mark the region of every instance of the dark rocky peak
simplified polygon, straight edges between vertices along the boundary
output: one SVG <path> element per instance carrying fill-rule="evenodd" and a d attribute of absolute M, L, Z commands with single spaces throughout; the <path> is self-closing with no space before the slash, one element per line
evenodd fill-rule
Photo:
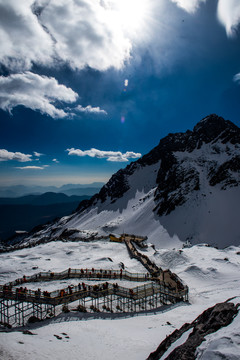
<path fill-rule="evenodd" d="M 107 198 L 113 203 L 119 198 L 123 196 L 130 188 L 128 181 L 129 176 L 133 174 L 138 168 L 148 166 L 161 162 L 156 178 L 156 182 L 158 186 L 155 199 L 158 203 L 155 209 L 158 210 L 158 215 L 168 214 L 177 206 L 183 204 L 186 200 L 184 194 L 200 189 L 199 175 L 198 171 L 193 166 L 189 166 L 188 169 L 183 169 L 178 162 L 175 152 L 191 152 L 196 149 L 200 149 L 204 143 L 213 143 L 220 142 L 224 143 L 240 144 L 240 129 L 231 122 L 224 119 L 214 114 L 211 114 L 203 119 L 194 127 L 193 131 L 188 130 L 184 133 L 169 134 L 161 140 L 158 145 L 147 154 L 136 161 L 129 164 L 125 169 L 121 169 L 111 177 L 107 184 L 103 186 L 99 193 L 95 195 L 89 200 L 81 202 L 77 210 L 80 212 L 98 202 L 104 203 Z M 235 171 L 239 163 L 238 157 L 235 161 L 230 164 L 227 168 L 223 166 L 219 171 L 222 174 L 217 177 L 214 170 L 211 176 L 215 176 L 211 184 L 215 184 L 228 177 L 228 169 L 230 165 Z M 169 200 L 169 193 L 172 193 L 172 201 Z"/>
<path fill-rule="evenodd" d="M 205 144 L 210 144 L 216 153 L 221 153 L 216 143 L 225 143 L 240 144 L 240 129 L 230 121 L 226 121 L 222 117 L 212 114 L 203 119 L 194 127 L 193 131 L 188 131 L 184 133 L 170 134 L 159 142 L 158 151 L 161 156 L 161 166 L 158 172 L 156 181 L 158 185 L 155 195 L 156 208 L 158 215 L 170 214 L 177 206 L 182 205 L 188 200 L 188 194 L 201 189 L 199 169 L 200 162 L 196 167 L 193 162 L 184 163 L 184 160 L 179 161 L 175 152 L 182 152 L 186 151 L 190 153 L 196 149 L 200 149 Z M 222 189 L 239 185 L 239 176 L 240 162 L 238 152 L 229 152 L 229 158 L 223 163 L 217 164 L 216 160 L 212 160 L 209 152 L 205 159 L 201 158 L 201 167 L 210 168 L 207 180 L 212 187 L 220 183 Z"/>
<path fill-rule="evenodd" d="M 191 152 L 195 149 L 200 149 L 203 143 L 207 143 L 220 141 L 225 144 L 225 143 L 229 142 L 233 144 L 240 143 L 240 129 L 234 124 L 230 121 L 224 119 L 215 114 L 211 114 L 200 121 L 196 125 L 192 131 L 188 130 L 184 133 L 171 133 L 164 137 L 155 148 L 138 160 L 138 164 L 139 163 L 144 166 L 153 164 L 169 155 L 165 154 L 170 154 L 177 151 L 186 151 Z"/>
<path fill-rule="evenodd" d="M 156 163 L 175 151 L 185 151 L 187 147 L 188 141 L 188 137 L 190 132 L 189 130 L 185 133 L 177 133 L 173 134 L 171 133 L 167 135 L 167 136 L 160 140 L 160 143 L 152 150 L 136 162 L 143 166 L 150 165 L 151 165 Z"/>
<path fill-rule="evenodd" d="M 212 114 L 200 120 L 193 129 L 193 131 L 188 130 L 184 133 L 180 133 L 170 134 L 161 140 L 159 144 L 153 151 L 158 151 L 158 153 L 172 152 L 179 151 L 188 151 L 190 152 L 197 148 L 200 149 L 203 143 L 217 142 L 218 140 L 225 144 L 225 143 L 229 142 L 233 144 L 240 143 L 240 129 L 234 124 L 230 121 L 224 119 L 215 114 Z"/>
<path fill-rule="evenodd" d="M 193 131 L 188 130 L 184 133 L 180 133 L 170 134 L 161 140 L 157 148 L 162 152 L 187 151 L 192 152 L 195 148 L 200 149 L 203 143 L 214 143 L 220 141 L 225 144 L 225 143 L 229 142 L 233 144 L 240 143 L 240 129 L 234 124 L 230 121 L 224 119 L 215 114 L 211 114 L 203 119 L 194 126 Z"/>
<path fill-rule="evenodd" d="M 211 114 L 200 121 L 196 125 L 192 131 L 188 130 L 184 133 L 170 133 L 165 137 L 161 139 L 158 145 L 147 154 L 140 159 L 136 162 L 142 166 L 151 165 L 166 157 L 171 157 L 171 153 L 178 151 L 186 151 L 191 152 L 196 148 L 200 149 L 203 143 L 217 142 L 218 140 L 225 144 L 225 143 L 229 142 L 233 144 L 240 143 L 240 129 L 234 124 L 230 121 L 224 119 L 215 114 Z"/>
<path fill-rule="evenodd" d="M 219 140 L 223 143 L 229 142 L 235 144 L 240 142 L 240 129 L 234 124 L 230 121 L 224 119 L 215 114 L 212 114 L 202 119 L 199 123 L 197 123 L 193 130 L 193 135 L 199 138 L 200 141 L 206 143 L 215 142 Z"/>

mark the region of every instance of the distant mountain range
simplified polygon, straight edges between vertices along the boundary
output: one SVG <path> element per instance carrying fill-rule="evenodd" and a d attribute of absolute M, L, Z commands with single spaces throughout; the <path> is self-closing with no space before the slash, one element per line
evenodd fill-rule
<path fill-rule="evenodd" d="M 52 223 L 31 235 L 21 240 L 26 244 L 59 239 L 79 239 L 96 236 L 103 236 L 111 232 L 120 233 L 125 232 L 148 236 L 149 241 L 161 247 L 165 247 L 181 245 L 181 241 L 189 240 L 193 243 L 206 243 L 222 247 L 230 245 L 239 245 L 240 241 L 239 219 L 240 207 L 240 129 L 231 122 L 213 114 L 201 120 L 192 131 L 188 130 L 184 133 L 170 134 L 161 140 L 155 148 L 141 158 L 115 173 L 108 182 L 98 193 L 88 200 L 83 200 L 79 205 L 76 213 Z"/>
<path fill-rule="evenodd" d="M 55 219 L 72 213 L 77 207 L 82 200 L 90 199 L 90 195 L 78 196 L 74 195 L 70 196 L 60 193 L 49 192 L 39 195 L 29 195 L 17 198 L 0 198 L 0 239 L 5 240 L 9 237 L 13 236 L 17 230 L 25 231 L 29 231 L 34 227 L 38 225 L 45 224 Z"/>
<path fill-rule="evenodd" d="M 60 204 L 76 202 L 78 203 L 84 199 L 87 199 L 91 196 L 87 195 L 81 196 L 73 195 L 69 196 L 63 193 L 60 193 L 49 192 L 39 195 L 28 195 L 16 198 L 0 198 L 0 205 L 44 205 L 57 204 L 62 203 Z"/>
<path fill-rule="evenodd" d="M 85 195 L 93 195 L 98 192 L 105 183 L 99 182 L 95 182 L 90 184 L 66 184 L 59 187 L 53 186 L 28 186 L 24 185 L 6 186 L 0 186 L 0 197 L 9 198 L 19 197 L 32 194 L 37 195 L 42 194 L 48 192 L 63 193 L 70 196 L 72 195 L 76 195 L 80 196 Z"/>

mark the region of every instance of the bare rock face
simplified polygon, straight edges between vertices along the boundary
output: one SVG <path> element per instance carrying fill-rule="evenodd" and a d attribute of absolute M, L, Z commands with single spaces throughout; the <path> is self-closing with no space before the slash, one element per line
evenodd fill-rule
<path fill-rule="evenodd" d="M 184 204 L 187 200 L 189 194 L 200 189 L 200 172 L 202 167 L 207 167 L 209 170 L 206 179 L 210 186 L 214 186 L 220 184 L 223 190 L 231 186 L 238 186 L 240 183 L 240 129 L 230 121 L 226 121 L 222 117 L 212 114 L 203 119 L 194 127 L 193 131 L 188 130 L 184 133 L 180 133 L 170 134 L 161 140 L 159 144 L 152 150 L 137 161 L 132 163 L 112 176 L 108 183 L 101 189 L 99 193 L 89 200 L 81 202 L 77 210 L 81 212 L 99 201 L 103 203 L 107 198 L 111 199 L 112 203 L 123 196 L 129 189 L 128 178 L 140 167 L 145 167 L 160 162 L 160 166 L 156 177 L 157 188 L 155 195 L 155 211 L 160 216 L 169 214 L 178 206 Z M 178 153 L 186 154 L 185 158 Z M 223 153 L 228 156 L 223 159 Z M 207 148 L 202 151 L 203 147 Z"/>
<path fill-rule="evenodd" d="M 158 187 L 155 196 L 156 210 L 159 216 L 170 214 L 177 206 L 184 204 L 187 200 L 189 194 L 196 190 L 200 190 L 201 184 L 200 177 L 202 167 L 209 169 L 205 179 L 211 187 L 220 184 L 222 189 L 233 186 L 238 186 L 240 183 L 240 177 L 237 175 L 240 171 L 240 129 L 232 123 L 214 114 L 203 119 L 194 127 L 193 131 L 188 131 L 184 133 L 170 134 L 159 142 L 158 148 L 161 153 L 161 166 L 158 173 L 157 180 Z M 179 156 L 180 153 L 185 153 L 185 156 Z M 227 144 L 228 142 L 229 146 L 223 146 Z"/>
<path fill-rule="evenodd" d="M 230 302 L 225 302 L 223 303 L 219 303 L 212 307 L 206 310 L 194 320 L 191 324 L 187 323 L 182 326 L 179 330 L 176 330 L 163 341 L 162 342 L 155 351 L 150 354 L 147 360 L 157 360 L 164 355 L 170 346 L 184 334 L 188 330 L 193 329 L 186 341 L 180 346 L 175 348 L 166 358 L 166 360 L 192 360 L 196 359 L 195 355 L 197 347 L 205 340 L 205 336 L 215 332 L 221 328 L 229 325 L 237 314 L 238 310 L 239 304 L 235 305 Z"/>
<path fill-rule="evenodd" d="M 226 189 L 229 186 L 238 186 L 239 182 L 237 178 L 235 178 L 233 174 L 239 172 L 240 168 L 240 156 L 236 155 L 229 160 L 225 162 L 216 169 L 212 169 L 212 170 L 209 174 L 209 183 L 212 187 L 218 184 L 222 184 L 222 189 Z"/>

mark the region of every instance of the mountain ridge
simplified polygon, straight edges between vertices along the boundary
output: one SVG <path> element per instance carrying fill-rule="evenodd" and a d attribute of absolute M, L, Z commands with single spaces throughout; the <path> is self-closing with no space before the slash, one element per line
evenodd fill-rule
<path fill-rule="evenodd" d="M 70 196 L 72 195 L 76 195 L 80 196 L 85 195 L 93 195 L 105 184 L 101 182 L 94 182 L 89 184 L 66 184 L 59 187 L 55 186 L 48 186 L 34 185 L 30 186 L 24 185 L 0 186 L 0 198 L 13 198 L 25 196 L 30 195 L 40 195 L 47 192 L 63 193 Z"/>
<path fill-rule="evenodd" d="M 57 239 L 70 228 L 72 238 L 74 231 L 76 239 L 95 235 L 99 237 L 106 235 L 110 232 L 120 233 L 124 232 L 135 233 L 148 236 L 150 242 L 166 247 L 178 245 L 183 241 L 190 240 L 194 243 L 204 242 L 222 247 L 234 244 L 239 244 L 240 238 L 237 215 L 240 209 L 237 199 L 240 197 L 240 129 L 229 120 L 225 120 L 215 114 L 211 114 L 200 121 L 195 125 L 192 131 L 188 130 L 184 133 L 171 133 L 162 139 L 157 146 L 141 158 L 115 173 L 99 192 L 90 199 L 82 201 L 79 205 L 75 213 L 58 221 L 35 235 L 36 238 Z"/>
<path fill-rule="evenodd" d="M 4 243 L 9 242 L 13 243 L 19 239 L 19 235 L 14 234 L 16 231 L 21 230 L 26 232 L 35 230 L 32 228 L 37 226 L 37 229 L 45 224 L 50 222 L 65 215 L 68 215 L 75 211 L 78 205 L 80 200 L 89 198 L 89 196 L 68 196 L 62 193 L 53 193 L 49 192 L 41 195 L 29 195 L 18 198 L 0 198 L 0 211 L 1 215 L 0 220 L 0 238 Z"/>
<path fill-rule="evenodd" d="M 71 202 L 80 201 L 85 198 L 89 198 L 89 196 L 81 196 L 73 195 L 69 196 L 63 193 L 48 192 L 38 195 L 27 195 L 16 198 L 1 198 L 0 196 L 0 205 L 16 205 L 18 204 L 45 205 L 61 203 L 67 203 Z"/>
<path fill-rule="evenodd" d="M 155 209 L 158 209 L 158 215 L 168 214 L 175 209 L 176 206 L 181 205 L 185 202 L 184 198 L 180 196 L 176 199 L 169 199 L 168 193 L 175 190 L 180 187 L 182 183 L 186 181 L 186 177 L 192 178 L 191 183 L 191 191 L 200 190 L 199 179 L 195 170 L 191 168 L 184 178 L 180 178 L 177 182 L 176 179 L 180 177 L 177 176 L 178 164 L 173 152 L 186 150 L 192 152 L 196 149 L 200 149 L 203 144 L 203 142 L 207 144 L 213 141 L 221 140 L 224 145 L 229 141 L 232 144 L 240 143 L 240 129 L 230 121 L 226 121 L 222 118 L 214 114 L 204 118 L 194 127 L 193 131 L 188 130 L 184 133 L 171 134 L 160 140 L 160 143 L 151 151 L 140 159 L 115 173 L 108 183 L 104 185 L 100 192 L 88 201 L 80 203 L 77 210 L 81 212 L 93 204 L 99 199 L 104 203 L 109 193 L 112 201 L 121 196 L 130 189 L 125 180 L 125 176 L 131 175 L 136 169 L 138 165 L 142 166 L 154 164 L 161 159 L 161 167 L 158 173 L 157 178 L 158 188 L 156 192 L 156 200 L 161 199 L 161 204 L 156 205 Z M 238 155 L 220 167 L 217 172 L 211 169 L 211 178 L 209 181 L 210 185 L 213 186 L 227 178 L 228 173 L 228 169 L 236 171 L 240 170 L 240 156 Z M 172 168 L 170 175 L 166 173 Z M 233 178 L 230 183 L 234 184 Z"/>

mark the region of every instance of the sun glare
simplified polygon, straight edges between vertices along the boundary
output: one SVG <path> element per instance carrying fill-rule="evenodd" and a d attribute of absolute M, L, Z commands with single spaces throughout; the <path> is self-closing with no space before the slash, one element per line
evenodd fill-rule
<path fill-rule="evenodd" d="M 132 37 L 135 36 L 143 35 L 147 24 L 147 20 L 150 9 L 150 0 L 117 0 L 112 1 L 113 9 L 116 19 L 127 34 Z"/>

